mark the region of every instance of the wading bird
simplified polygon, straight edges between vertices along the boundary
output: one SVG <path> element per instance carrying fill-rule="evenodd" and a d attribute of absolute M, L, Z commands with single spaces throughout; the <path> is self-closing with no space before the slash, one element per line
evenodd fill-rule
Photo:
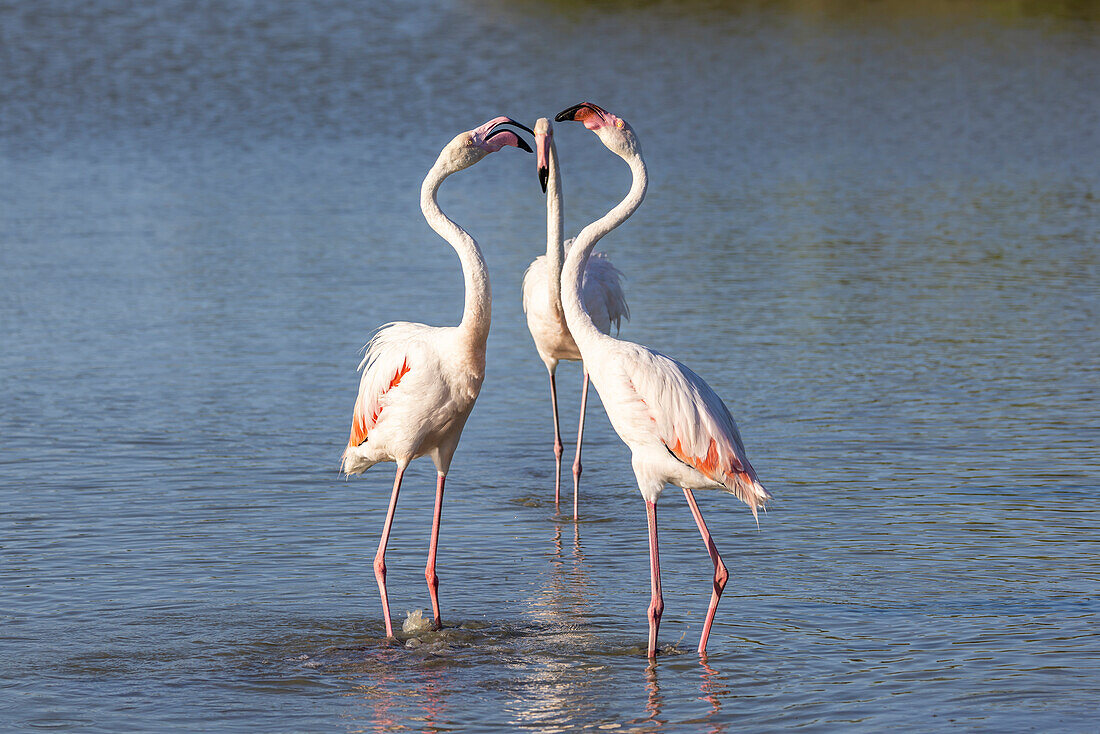
<path fill-rule="evenodd" d="M 555 377 L 556 368 L 560 360 L 581 360 L 581 355 L 565 321 L 561 298 L 561 276 L 563 259 L 563 222 L 560 172 L 551 123 L 547 118 L 540 118 L 535 125 L 538 174 L 543 190 L 547 195 L 547 254 L 538 256 L 525 272 L 522 286 L 523 304 L 528 326 L 537 350 L 549 373 L 554 429 L 554 448 L 556 464 L 555 485 L 555 505 L 560 503 L 561 460 L 563 452 L 559 423 Z M 594 253 L 584 268 L 582 296 L 586 310 L 597 328 L 603 333 L 609 333 L 613 324 L 617 331 L 623 317 L 629 319 L 629 311 L 619 279 L 620 273 L 602 253 Z M 573 514 L 577 520 L 579 479 L 582 471 L 581 452 L 589 379 L 588 372 L 584 372 L 575 460 L 573 466 L 574 490 Z M 564 243 L 565 250 L 573 243 L 572 238 Z"/>
<path fill-rule="evenodd" d="M 441 626 L 435 563 L 445 480 L 453 455 L 484 380 L 486 345 L 491 315 L 491 290 L 485 261 L 475 240 L 441 211 L 435 198 L 440 185 L 450 175 L 473 165 L 489 154 L 510 145 L 532 153 L 531 147 L 517 134 L 501 126 L 510 124 L 529 132 L 533 131 L 507 117 L 498 117 L 456 137 L 444 147 L 421 186 L 421 207 L 428 224 L 456 250 L 460 260 L 465 286 L 464 310 L 458 327 L 433 327 L 418 323 L 398 322 L 382 327 L 370 341 L 360 367 L 362 374 L 348 445 L 343 454 L 342 469 L 346 474 L 360 474 L 377 462 L 392 461 L 397 465 L 388 511 L 374 563 L 388 638 L 393 636 L 387 596 L 385 554 L 404 470 L 414 458 L 430 455 L 438 473 L 432 532 L 425 575 L 429 588 L 436 628 Z"/>
<path fill-rule="evenodd" d="M 737 426 L 723 402 L 699 376 L 677 361 L 641 345 L 618 339 L 601 332 L 584 308 L 583 273 L 595 243 L 633 214 L 644 198 L 648 177 L 635 133 L 625 121 L 591 103 L 581 103 L 558 113 L 556 121 L 579 121 L 630 166 L 634 179 L 626 198 L 604 216 L 582 229 L 565 261 L 562 277 L 562 300 L 566 321 L 615 431 L 632 451 L 632 464 L 647 511 L 651 567 L 651 602 L 649 608 L 648 657 L 655 657 L 658 629 L 664 606 L 661 588 L 655 506 L 666 484 L 681 486 L 714 566 L 713 590 L 698 649 L 704 655 L 715 612 L 728 575 L 693 495 L 694 489 L 722 489 L 747 503 L 755 516 L 769 496 L 748 460 Z"/>

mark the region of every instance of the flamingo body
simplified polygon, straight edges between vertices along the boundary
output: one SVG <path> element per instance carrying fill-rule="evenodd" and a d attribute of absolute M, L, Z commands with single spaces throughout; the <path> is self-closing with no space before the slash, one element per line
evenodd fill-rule
<path fill-rule="evenodd" d="M 723 402 L 702 378 L 680 362 L 647 347 L 625 340 L 600 340 L 587 354 L 586 364 L 613 427 L 632 452 L 632 463 L 643 499 L 656 503 L 666 483 L 688 489 L 720 489 L 733 494 L 750 506 L 754 514 L 768 497 L 748 459 L 736 424 Z"/>
<path fill-rule="evenodd" d="M 380 329 L 371 340 L 360 366 L 362 373 L 358 396 L 354 407 L 351 434 L 343 459 L 343 472 L 356 475 L 381 461 L 408 462 L 425 455 L 430 456 L 438 471 L 446 475 L 466 421 L 478 396 L 484 377 L 484 351 L 465 349 L 463 335 L 456 327 L 433 327 L 418 323 L 396 322 Z"/>

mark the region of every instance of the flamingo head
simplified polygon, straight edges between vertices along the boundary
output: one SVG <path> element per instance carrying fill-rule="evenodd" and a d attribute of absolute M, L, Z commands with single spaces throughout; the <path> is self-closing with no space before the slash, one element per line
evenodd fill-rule
<path fill-rule="evenodd" d="M 529 144 L 515 132 L 502 126 L 511 125 L 533 134 L 529 128 L 505 116 L 499 116 L 469 131 L 459 134 L 443 150 L 440 157 L 447 156 L 453 171 L 462 170 L 476 163 L 490 153 L 495 152 L 507 146 L 513 146 L 528 152 L 533 152 Z"/>
<path fill-rule="evenodd" d="M 606 147 L 621 156 L 637 153 L 639 148 L 637 139 L 631 126 L 624 120 L 592 103 L 583 102 L 563 110 L 554 117 L 556 122 L 571 121 L 582 122 L 587 129 L 596 133 Z"/>
<path fill-rule="evenodd" d="M 550 155 L 549 150 L 553 135 L 552 124 L 548 118 L 539 118 L 535 123 L 534 133 L 536 141 L 536 154 L 538 175 L 542 191 L 546 193 L 549 174 L 549 161 Z"/>

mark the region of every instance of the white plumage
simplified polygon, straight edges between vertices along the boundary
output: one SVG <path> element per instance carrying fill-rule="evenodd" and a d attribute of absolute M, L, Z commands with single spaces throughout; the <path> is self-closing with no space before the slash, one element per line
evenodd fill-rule
<path fill-rule="evenodd" d="M 680 362 L 639 344 L 618 340 L 611 344 L 599 343 L 589 352 L 592 380 L 599 392 L 613 426 L 622 439 L 632 450 L 632 461 L 644 500 L 656 503 L 666 483 L 690 489 L 722 489 L 736 496 L 750 506 L 754 515 L 769 497 L 748 460 L 736 423 L 720 398 L 699 376 Z"/>
<path fill-rule="evenodd" d="M 446 474 L 465 423 L 478 396 L 484 377 L 484 354 L 473 353 L 457 327 L 433 327 L 417 323 L 397 322 L 382 327 L 371 340 L 359 368 L 362 372 L 358 397 L 354 406 L 352 434 L 343 457 L 343 472 L 359 474 L 380 461 L 409 461 L 429 454 L 440 473 Z"/>
<path fill-rule="evenodd" d="M 537 350 L 550 371 L 562 360 L 580 361 L 581 356 L 560 309 L 556 313 L 551 301 L 547 296 L 551 288 L 560 289 L 560 272 L 555 279 L 550 272 L 551 266 L 547 255 L 539 255 L 526 270 L 522 281 L 523 307 L 529 328 Z M 584 304 L 597 328 L 604 333 L 618 332 L 623 319 L 629 320 L 630 314 L 621 283 L 622 274 L 603 253 L 596 252 L 590 257 L 585 269 L 582 289 Z M 563 243 L 566 256 L 576 238 L 570 238 Z"/>

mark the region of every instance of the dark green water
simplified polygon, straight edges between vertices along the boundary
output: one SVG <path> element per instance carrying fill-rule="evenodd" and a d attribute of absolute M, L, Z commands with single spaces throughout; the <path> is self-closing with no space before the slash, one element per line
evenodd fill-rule
<path fill-rule="evenodd" d="M 185 2 L 0 3 L 0 729 L 280 731 L 523 729 L 910 731 L 1095 731 L 1100 720 L 1099 422 L 1100 16 L 1094 3 L 811 4 L 470 2 L 432 4 Z M 623 334 L 684 360 L 726 398 L 775 503 L 757 531 L 747 508 L 705 493 L 699 502 L 732 573 L 703 665 L 693 652 L 709 593 L 709 562 L 683 500 L 670 490 L 660 506 L 666 610 L 657 665 L 645 661 L 648 564 L 644 511 L 624 448 L 592 401 L 579 526 L 554 517 L 548 392 L 518 304 L 520 275 L 543 246 L 543 204 L 531 158 L 509 149 L 446 182 L 441 206 L 478 237 L 489 261 L 495 296 L 486 382 L 451 471 L 439 556 L 446 630 L 406 647 L 385 644 L 371 564 L 393 474 L 386 465 L 348 482 L 336 473 L 355 395 L 357 352 L 377 325 L 397 319 L 456 324 L 462 296 L 457 259 L 422 221 L 419 182 L 450 137 L 500 113 L 530 122 L 588 98 L 632 122 L 651 166 L 651 193 L 637 215 L 602 245 L 624 272 L 633 318 Z M 408 472 L 387 561 L 396 616 L 429 606 L 423 575 L 433 492 L 430 463 Z M 614 204 L 628 189 L 628 170 L 579 125 L 558 127 L 570 234 Z M 559 370 L 567 439 L 573 435 L 579 369 Z"/>

